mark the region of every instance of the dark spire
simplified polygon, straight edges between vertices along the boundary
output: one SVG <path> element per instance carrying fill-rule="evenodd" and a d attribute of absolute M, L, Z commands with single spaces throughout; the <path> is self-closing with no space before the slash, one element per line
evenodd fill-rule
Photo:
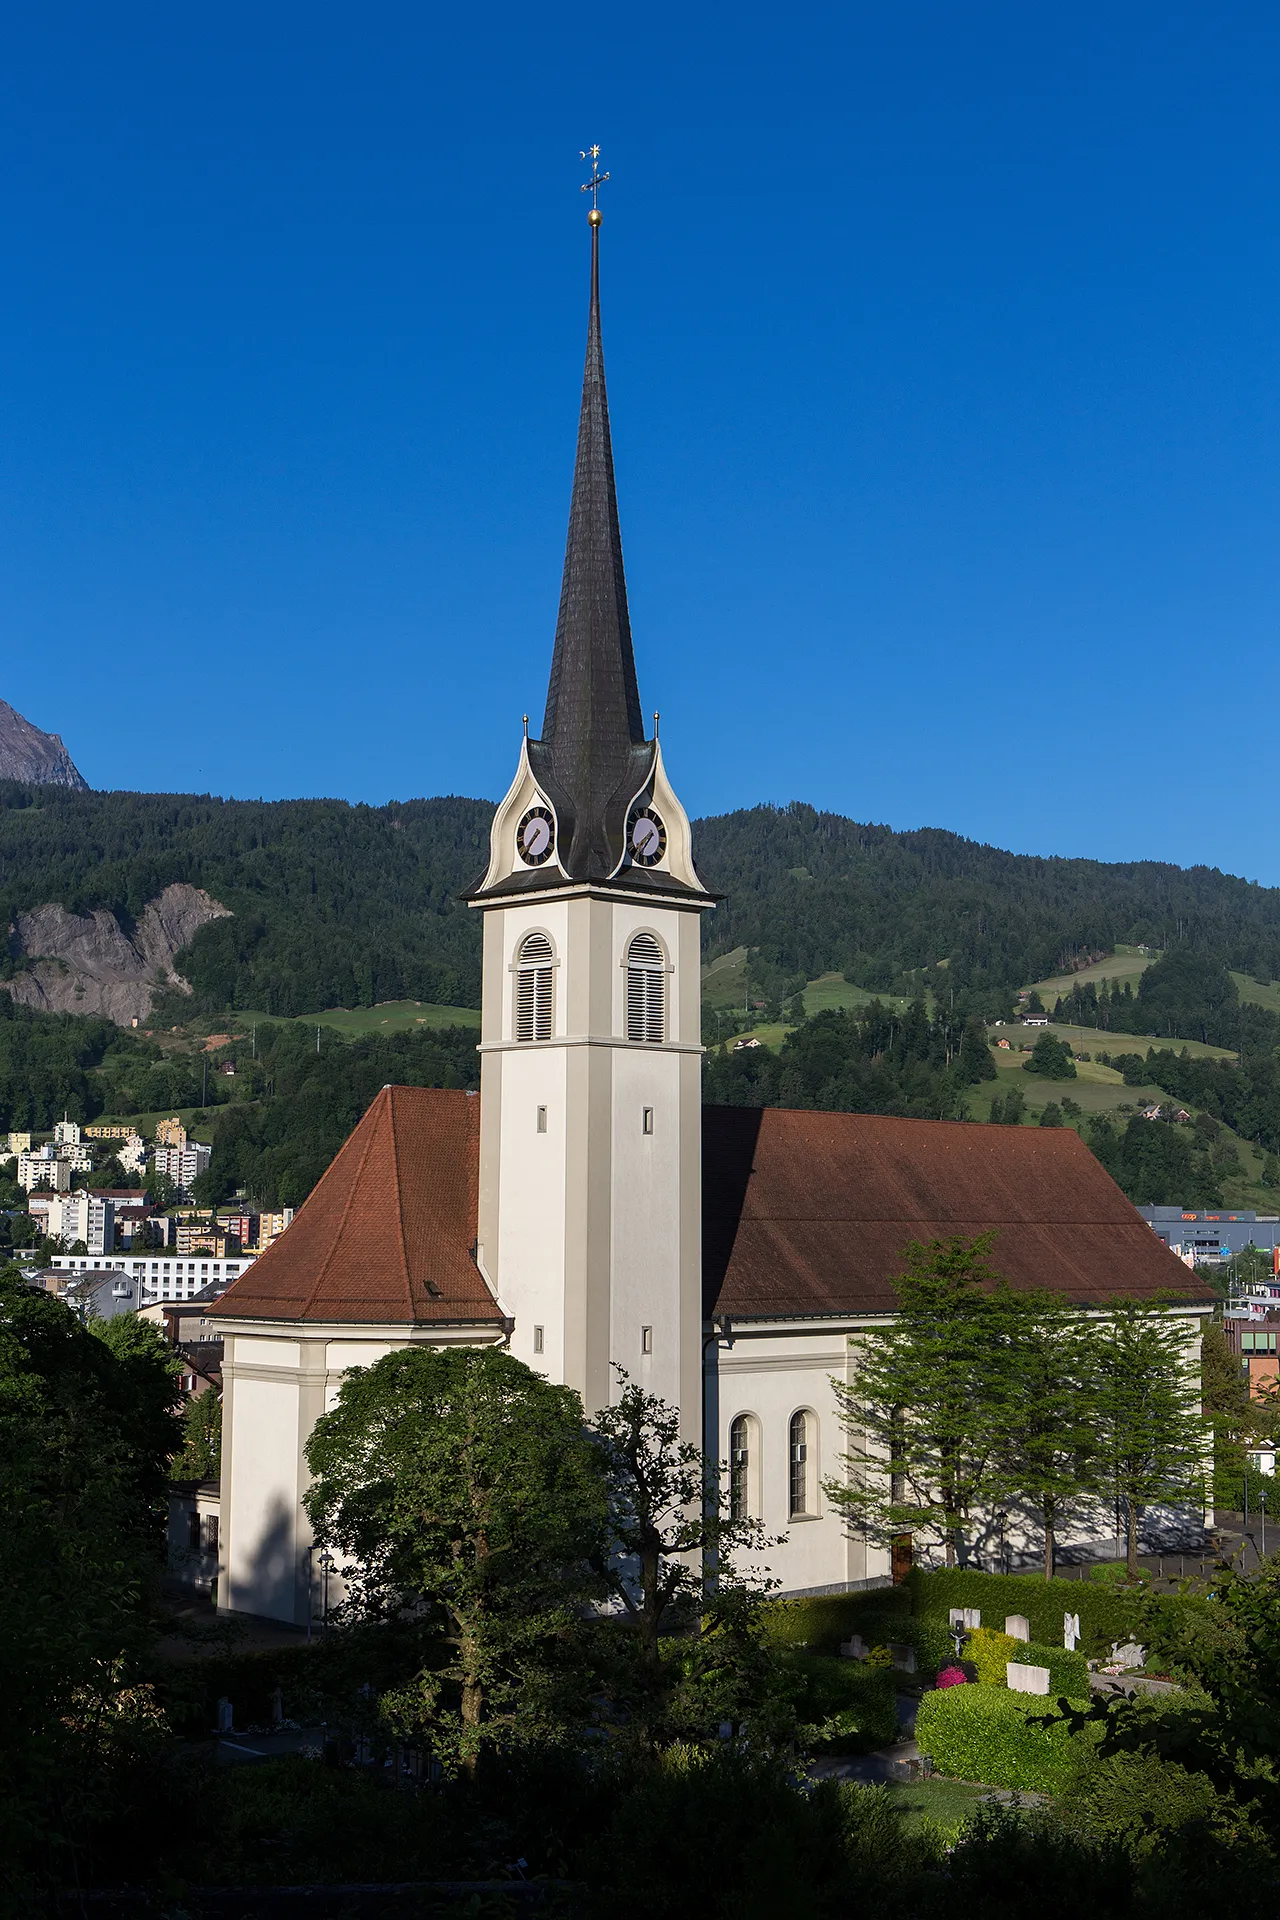
<path fill-rule="evenodd" d="M 645 782 L 653 755 L 644 733 L 629 619 L 610 436 L 599 310 L 599 215 L 593 207 L 591 218 L 592 265 L 588 336 L 574 479 L 558 622 L 541 742 L 532 744 L 535 767 L 557 790 L 558 812 L 566 801 L 573 821 L 561 820 L 561 856 L 573 877 L 601 877 L 614 869 L 621 854 L 627 804 Z"/>

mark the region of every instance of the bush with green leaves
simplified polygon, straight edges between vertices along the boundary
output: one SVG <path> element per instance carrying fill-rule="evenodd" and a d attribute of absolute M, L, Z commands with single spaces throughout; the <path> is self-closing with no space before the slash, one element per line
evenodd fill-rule
<path fill-rule="evenodd" d="M 1262 1837 L 1250 1811 L 1203 1772 L 1194 1770 L 1155 1752 L 1120 1752 L 1103 1755 L 1090 1747 L 1077 1755 L 1077 1763 L 1056 1803 L 1060 1817 L 1072 1831 L 1119 1840 L 1141 1858 L 1159 1851 L 1173 1835 L 1195 1827 L 1227 1844 L 1259 1843 Z"/>
<path fill-rule="evenodd" d="M 890 1667 L 874 1667 L 859 1661 L 794 1651 L 785 1656 L 785 1667 L 795 1686 L 795 1707 L 801 1723 L 801 1741 L 811 1752 L 860 1753 L 887 1746 L 897 1738 L 897 1677 Z"/>
<path fill-rule="evenodd" d="M 825 1594 L 768 1601 L 761 1612 L 767 1640 L 774 1646 L 806 1648 L 815 1652 L 833 1654 L 856 1633 L 870 1644 L 869 1625 L 880 1626 L 886 1616 L 892 1616 L 893 1632 L 881 1637 L 899 1639 L 897 1628 L 912 1614 L 911 1595 L 906 1589 L 885 1587 L 850 1593 Z"/>
<path fill-rule="evenodd" d="M 1075 1739 L 1089 1739 L 1089 1735 L 1074 1736 L 1061 1718 L 1061 1709 L 1054 1699 L 1017 1693 L 993 1686 L 965 1685 L 925 1693 L 918 1711 L 914 1733 L 920 1749 L 941 1773 L 994 1786 L 1053 1794 L 1066 1785 L 1077 1765 Z"/>
<path fill-rule="evenodd" d="M 1007 1686 L 1007 1666 L 1010 1661 L 1047 1668 L 1049 1674 L 1050 1693 L 1085 1697 L 1088 1691 L 1088 1664 L 1083 1654 L 1058 1646 L 1048 1646 L 1022 1640 L 994 1629 L 980 1628 L 969 1633 L 963 1655 L 977 1666 L 979 1684 Z"/>

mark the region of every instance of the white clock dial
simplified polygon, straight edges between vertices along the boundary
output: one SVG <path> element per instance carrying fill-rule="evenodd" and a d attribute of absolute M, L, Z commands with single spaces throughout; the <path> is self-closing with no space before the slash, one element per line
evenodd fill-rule
<path fill-rule="evenodd" d="M 521 820 L 517 832 L 517 847 L 523 861 L 530 865 L 541 865 L 551 856 L 555 843 L 554 820 L 548 809 L 540 805 L 529 809 Z"/>
<path fill-rule="evenodd" d="M 632 816 L 629 832 L 629 849 L 633 860 L 641 866 L 651 866 L 661 858 L 666 846 L 665 829 L 659 815 L 651 808 L 643 808 Z"/>

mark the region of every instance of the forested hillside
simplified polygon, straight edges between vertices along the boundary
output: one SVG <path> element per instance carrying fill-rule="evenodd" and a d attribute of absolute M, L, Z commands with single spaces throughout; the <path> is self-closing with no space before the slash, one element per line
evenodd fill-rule
<path fill-rule="evenodd" d="M 1203 948 L 1220 963 L 1269 980 L 1280 974 L 1280 889 L 1267 889 L 1207 868 L 1184 869 L 1152 862 L 1121 864 L 1015 855 L 936 829 L 899 833 L 797 805 L 746 809 L 697 823 L 698 866 L 707 882 L 728 896 L 709 921 L 708 935 L 716 953 L 744 945 L 806 979 L 834 970 L 877 992 L 904 992 L 924 985 L 992 1018 L 1012 988 L 1071 968 L 1080 958 L 1112 950 L 1119 943 Z"/>
<path fill-rule="evenodd" d="M 190 796 L 85 793 L 0 782 L 0 911 L 7 926 L 15 913 L 51 901 L 80 913 L 101 905 L 128 920 L 172 880 L 201 886 L 233 912 L 199 932 L 180 964 L 200 1011 L 245 1008 L 280 1015 L 408 998 L 438 1003 L 479 1004 L 479 928 L 457 896 L 484 864 L 491 803 L 453 797 L 369 807 L 324 800 L 265 803 Z M 797 805 L 747 809 L 697 823 L 695 844 L 704 879 L 727 897 L 703 923 L 709 956 L 748 947 L 753 971 L 772 997 L 786 981 L 837 971 L 874 992 L 935 992 L 952 1010 L 994 1016 L 1007 1009 L 1013 989 L 1126 942 L 1201 950 L 1217 963 L 1267 980 L 1280 976 L 1280 893 L 1207 869 L 1018 856 L 933 829 L 901 834 Z"/>
<path fill-rule="evenodd" d="M 485 862 L 491 804 L 451 797 L 371 808 L 324 800 L 265 803 L 190 796 L 65 791 L 0 783 L 0 913 L 7 928 L 16 913 L 52 901 L 80 914 L 104 906 L 128 924 L 167 883 L 183 880 L 208 891 L 234 915 L 203 928 L 183 957 L 182 971 L 195 990 L 195 1009 L 250 1008 L 281 1015 L 406 998 L 449 1004 L 479 1004 L 479 938 L 474 916 L 456 898 Z M 14 964 L 12 945 L 0 964 Z"/>

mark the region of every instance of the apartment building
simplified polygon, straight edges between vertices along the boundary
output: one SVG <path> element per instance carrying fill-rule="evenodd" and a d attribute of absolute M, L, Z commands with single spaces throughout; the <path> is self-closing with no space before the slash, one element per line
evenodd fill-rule
<path fill-rule="evenodd" d="M 157 1145 L 152 1156 L 155 1172 L 165 1174 L 180 1191 L 189 1192 L 194 1182 L 210 1165 L 212 1147 L 192 1140 L 181 1145 Z"/>
<path fill-rule="evenodd" d="M 54 1193 L 67 1193 L 71 1188 L 72 1171 L 69 1160 L 59 1156 L 55 1147 L 48 1143 L 39 1149 L 20 1152 L 18 1156 L 18 1185 L 29 1193 L 39 1186 L 46 1186 Z"/>
<path fill-rule="evenodd" d="M 173 1301 L 188 1301 L 207 1286 L 225 1287 L 258 1257 L 252 1253 L 220 1258 L 206 1253 L 182 1257 L 158 1252 L 148 1252 L 132 1256 L 116 1256 L 111 1264 L 114 1271 L 131 1282 L 137 1290 L 136 1305 L 142 1307 Z M 49 1266 L 59 1272 L 70 1270 L 79 1272 L 101 1267 L 101 1261 L 91 1257 L 54 1255 Z"/>

